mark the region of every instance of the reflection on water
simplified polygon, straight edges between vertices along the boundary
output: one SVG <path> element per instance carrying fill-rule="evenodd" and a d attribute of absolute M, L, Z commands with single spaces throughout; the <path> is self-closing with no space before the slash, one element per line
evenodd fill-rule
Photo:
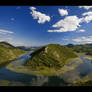
<path fill-rule="evenodd" d="M 8 80 L 9 81 L 8 86 L 10 86 L 14 85 L 14 81 L 15 82 L 15 86 L 18 81 L 20 84 L 20 86 L 24 84 L 26 86 L 56 86 L 65 85 L 66 84 L 63 79 L 60 78 L 56 76 L 49 77 L 47 76 L 42 76 L 30 75 L 18 73 L 13 72 L 9 70 L 6 70 L 4 67 L 1 72 L 0 70 L 0 80 Z M 0 83 L 1 85 L 1 81 Z"/>
<path fill-rule="evenodd" d="M 84 77 L 90 74 L 92 74 L 92 62 L 91 64 L 92 61 L 88 59 L 85 58 L 85 55 L 79 57 L 84 61 L 82 63 L 73 70 L 69 71 L 65 73 L 60 76 L 62 78 L 69 83 L 71 83 L 75 81 L 76 80 L 82 79 Z"/>
<path fill-rule="evenodd" d="M 25 86 L 63 86 L 67 84 L 64 80 L 58 77 L 52 76 L 54 77 L 42 76 L 32 76 L 26 75 L 22 75 L 17 77 L 19 77 L 18 79 L 16 76 L 16 79 L 11 79 L 7 81 L 9 81 L 8 86 L 10 86 L 18 84 L 20 86 L 24 85 Z M 1 83 L 3 82 L 0 81 L 0 85 L 3 85 Z M 2 79 L 0 79 L 1 80 L 4 79 L 3 77 Z M 4 82 L 6 82 L 5 80 Z"/>
<path fill-rule="evenodd" d="M 30 75 L 21 73 L 17 73 L 10 70 L 5 67 L 3 67 L 0 71 L 0 85 L 3 86 L 1 85 L 16 86 L 16 85 L 19 86 L 17 85 L 22 86 L 65 86 L 69 83 L 71 83 L 76 80 L 78 80 L 84 77 L 90 73 L 92 73 L 92 65 L 91 61 L 85 58 L 85 54 L 84 56 L 80 56 L 80 57 L 83 61 L 83 63 L 82 63 L 77 67 L 73 70 L 66 72 L 64 74 L 57 76 L 50 76 L 34 75 Z M 22 56 L 17 59 L 17 60 L 19 60 L 23 59 L 24 61 L 24 62 L 30 58 L 29 54 L 31 53 L 29 53 L 27 54 Z M 67 65 L 71 67 L 72 63 L 70 64 Z M 16 61 L 13 61 L 14 62 L 16 63 Z M 18 62 L 20 61 L 17 61 L 17 63 Z"/>
<path fill-rule="evenodd" d="M 63 80 L 63 79 L 58 76 L 59 77 L 55 76 L 51 76 L 53 77 L 48 77 L 48 81 L 43 84 L 43 86 L 66 86 L 68 83 Z"/>
<path fill-rule="evenodd" d="M 50 86 L 50 85 L 54 86 L 58 86 L 64 84 L 64 83 L 63 79 L 60 78 L 56 76 L 55 78 L 54 76 L 52 77 L 37 75 L 30 75 L 21 73 L 17 73 L 10 70 L 5 67 L 3 67 L 0 71 L 0 86 L 6 85 L 9 86 L 17 86 L 15 85 L 19 86 L 17 85 L 22 86 Z M 26 54 L 22 56 L 20 56 L 17 60 L 13 61 L 16 66 L 16 62 L 21 62 L 21 60 L 25 61 L 20 64 L 22 64 L 30 58 L 30 53 L 29 53 L 27 54 Z"/>

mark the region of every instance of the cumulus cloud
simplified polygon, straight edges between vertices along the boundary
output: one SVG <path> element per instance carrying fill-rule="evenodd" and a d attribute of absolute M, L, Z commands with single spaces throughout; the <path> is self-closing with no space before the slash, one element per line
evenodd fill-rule
<path fill-rule="evenodd" d="M 14 32 L 6 30 L 0 29 L 0 34 L 13 34 Z"/>
<path fill-rule="evenodd" d="M 35 7 L 30 7 L 30 10 L 33 11 L 29 13 L 33 16 L 33 19 L 38 19 L 38 23 L 41 23 L 42 24 L 46 22 L 47 20 L 49 23 L 50 19 L 50 16 L 48 16 L 45 14 L 38 11 L 37 12 Z"/>
<path fill-rule="evenodd" d="M 88 15 L 92 15 L 92 11 L 88 11 L 90 12 L 86 12 L 81 15 L 85 16 Z"/>
<path fill-rule="evenodd" d="M 79 8 L 83 8 L 87 10 L 91 8 L 92 8 L 92 6 L 79 6 Z"/>
<path fill-rule="evenodd" d="M 30 11 L 31 10 L 33 11 L 37 9 L 34 7 L 30 7 Z"/>
<path fill-rule="evenodd" d="M 92 15 L 90 16 L 88 16 L 84 17 L 83 21 L 87 23 L 90 23 L 88 22 L 92 21 Z"/>
<path fill-rule="evenodd" d="M 84 17 L 82 19 L 83 22 L 90 23 L 88 22 L 92 21 L 92 12 L 90 11 L 88 12 L 86 12 L 82 14 Z"/>
<path fill-rule="evenodd" d="M 68 11 L 63 9 L 58 9 L 59 12 L 61 16 L 63 16 L 68 15 Z"/>
<path fill-rule="evenodd" d="M 80 18 L 75 15 L 71 16 L 67 16 L 63 19 L 60 20 L 53 25 L 52 26 L 53 28 L 57 28 L 55 29 L 49 29 L 48 32 L 66 32 L 75 31 L 81 26 L 80 24 L 84 22 L 84 23 L 88 23 L 92 21 L 92 11 L 87 11 L 89 12 L 85 12 L 83 13 L 81 18 Z M 58 10 L 61 15 L 61 16 L 68 15 L 68 14 L 67 10 L 62 9 L 58 9 Z M 91 8 L 92 6 L 88 7 L 90 6 L 78 6 L 81 8 L 85 7 L 87 9 Z M 76 31 L 78 32 L 85 32 L 85 30 L 78 30 L 80 31 Z"/>
<path fill-rule="evenodd" d="M 76 31 L 79 32 L 85 32 L 85 30 L 83 29 L 78 30 L 80 31 Z"/>
<path fill-rule="evenodd" d="M 60 28 L 57 30 L 48 30 L 48 32 L 62 32 L 75 31 L 79 26 L 80 28 L 80 24 L 82 20 L 80 20 L 82 19 L 77 17 L 77 16 L 68 16 L 66 17 L 62 20 L 59 21 L 55 24 L 51 26 L 55 28 Z"/>
<path fill-rule="evenodd" d="M 92 43 L 92 36 L 85 37 L 83 36 L 84 37 L 79 37 L 75 39 L 72 39 L 73 41 L 78 42 L 88 43 Z"/>

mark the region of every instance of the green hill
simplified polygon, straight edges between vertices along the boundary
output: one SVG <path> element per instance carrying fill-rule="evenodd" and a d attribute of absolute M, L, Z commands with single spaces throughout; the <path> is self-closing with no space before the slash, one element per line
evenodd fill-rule
<path fill-rule="evenodd" d="M 0 42 L 0 66 L 1 66 L 6 63 L 17 58 L 18 56 L 24 53 L 24 51 L 17 48 L 6 42 Z"/>
<path fill-rule="evenodd" d="M 64 46 L 62 46 L 58 44 L 50 44 L 48 45 L 47 45 L 41 48 L 36 50 L 36 51 L 31 54 L 31 56 L 32 56 L 30 60 L 26 62 L 25 63 L 24 65 L 29 67 L 33 69 L 43 69 L 47 67 L 48 68 L 60 69 L 62 67 L 66 64 L 68 64 L 68 63 L 72 61 L 70 59 L 77 57 L 77 55 L 73 52 L 71 48 L 68 48 Z"/>
<path fill-rule="evenodd" d="M 92 57 L 92 44 L 85 44 L 77 45 L 70 44 L 66 45 L 66 47 L 74 49 L 72 50 L 78 53 L 84 53 L 88 55 L 91 55 Z"/>

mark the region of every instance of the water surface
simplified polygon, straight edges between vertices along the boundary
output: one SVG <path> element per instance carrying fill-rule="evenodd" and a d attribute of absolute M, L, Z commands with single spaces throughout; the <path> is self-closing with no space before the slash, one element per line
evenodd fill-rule
<path fill-rule="evenodd" d="M 27 74 L 14 72 L 7 68 L 7 66 L 10 66 L 8 65 L 6 66 L 1 69 L 0 70 L 0 83 L 1 87 L 2 85 L 15 86 L 19 86 L 17 85 L 22 86 L 65 86 L 69 83 L 71 83 L 76 80 L 79 80 L 86 76 L 90 74 L 92 74 L 92 63 L 91 63 L 92 61 L 88 59 L 85 58 L 85 55 L 83 55 L 78 58 L 82 59 L 82 63 L 77 66 L 76 68 L 58 76 L 46 76 L 38 75 L 34 75 L 30 74 L 32 75 Z M 18 66 L 17 63 L 18 61 L 20 65 L 19 67 L 25 68 L 27 67 L 23 66 L 24 62 L 26 62 L 30 57 L 31 59 L 30 54 L 31 53 L 28 53 L 24 55 L 19 57 L 19 58 L 14 61 L 13 61 L 9 64 L 13 64 L 12 67 L 17 66 Z M 76 61 L 76 60 L 74 61 L 69 64 L 66 65 L 70 67 L 71 67 L 72 64 L 78 61 Z"/>

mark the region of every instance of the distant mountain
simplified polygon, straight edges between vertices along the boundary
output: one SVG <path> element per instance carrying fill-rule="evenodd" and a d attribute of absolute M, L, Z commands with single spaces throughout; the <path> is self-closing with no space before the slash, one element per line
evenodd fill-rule
<path fill-rule="evenodd" d="M 33 50 L 40 47 L 36 46 L 30 47 L 21 46 L 17 46 L 17 48 L 27 51 L 29 51 Z"/>
<path fill-rule="evenodd" d="M 17 48 L 6 42 L 0 42 L 0 64 L 2 64 L 10 61 L 11 60 L 15 59 L 20 55 L 26 52 L 22 50 Z"/>
<path fill-rule="evenodd" d="M 31 48 L 23 46 L 17 46 L 17 48 L 27 51 L 30 51 L 31 49 Z"/>
<path fill-rule="evenodd" d="M 50 44 L 48 45 L 47 45 L 34 51 L 31 55 L 32 56 L 30 60 L 24 63 L 26 64 L 23 64 L 31 68 L 36 69 L 43 69 L 45 67 L 58 69 L 65 65 L 66 64 L 67 64 L 72 61 L 68 60 L 76 57 L 78 56 L 71 50 L 73 49 L 70 49 L 64 46 L 62 46 L 58 44 Z"/>
<path fill-rule="evenodd" d="M 92 55 L 92 44 L 83 44 L 77 45 L 70 44 L 66 45 L 66 47 L 74 49 L 72 50 L 75 51 L 79 53 L 84 53 L 90 55 Z"/>
<path fill-rule="evenodd" d="M 66 45 L 67 47 L 71 48 L 75 45 L 71 44 Z"/>

